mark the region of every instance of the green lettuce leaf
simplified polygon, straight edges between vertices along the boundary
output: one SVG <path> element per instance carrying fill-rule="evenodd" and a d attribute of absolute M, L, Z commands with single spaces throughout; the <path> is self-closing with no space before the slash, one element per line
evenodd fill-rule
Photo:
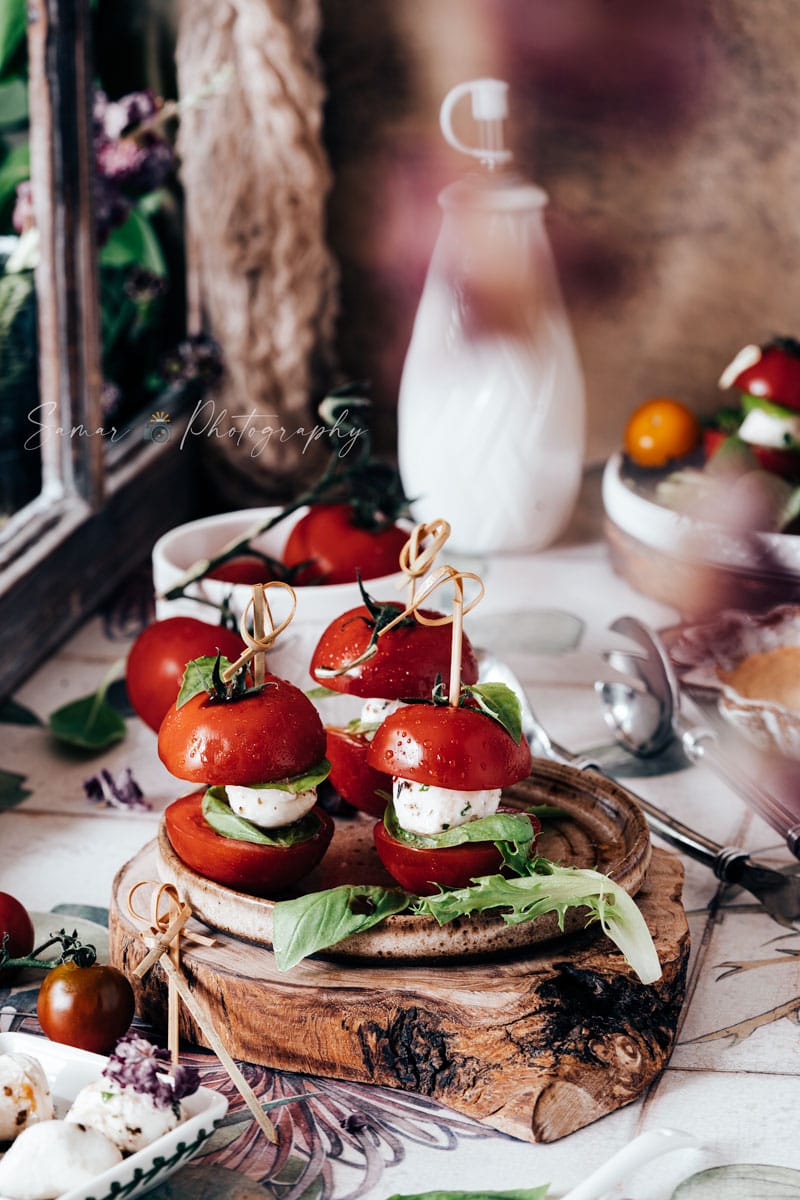
<path fill-rule="evenodd" d="M 307 840 L 314 835 L 319 827 L 319 818 L 312 811 L 299 820 L 288 825 L 265 830 L 233 812 L 227 800 L 224 786 L 214 786 L 205 791 L 201 807 L 204 818 L 215 832 L 230 839 L 264 845 L 286 848 Z"/>
<path fill-rule="evenodd" d="M 591 921 L 599 921 L 604 932 L 619 949 L 642 982 L 649 985 L 660 977 L 661 969 L 650 932 L 634 900 L 618 885 L 601 873 L 593 870 L 558 866 L 542 858 L 531 862 L 529 876 L 507 879 L 500 875 L 482 877 L 469 887 L 418 898 L 414 911 L 433 916 L 442 925 L 459 917 L 493 908 L 504 908 L 503 919 L 510 924 L 518 924 L 555 911 L 562 929 L 566 911 L 571 908 L 588 908 Z"/>
<path fill-rule="evenodd" d="M 286 971 L 311 954 L 335 945 L 347 937 L 369 929 L 391 915 L 407 908 L 411 899 L 407 893 L 375 885 L 343 885 L 331 889 L 276 903 L 273 910 L 273 946 L 277 970 Z"/>

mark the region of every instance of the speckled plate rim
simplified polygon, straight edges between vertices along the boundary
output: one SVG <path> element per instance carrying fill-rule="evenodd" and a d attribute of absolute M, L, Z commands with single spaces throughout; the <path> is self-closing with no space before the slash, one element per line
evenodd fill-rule
<path fill-rule="evenodd" d="M 504 793 L 508 801 L 558 804 L 568 815 L 566 825 L 574 824 L 596 849 L 596 865 L 631 895 L 636 895 L 644 880 L 651 857 L 650 833 L 640 808 L 627 790 L 610 780 L 566 766 L 537 760 L 531 777 Z M 586 914 L 580 910 L 569 911 L 562 931 L 554 913 L 517 925 L 507 925 L 498 913 L 477 914 L 440 927 L 433 918 L 405 914 L 395 915 L 369 931 L 349 937 L 320 956 L 338 959 L 372 961 L 439 961 L 452 958 L 481 958 L 500 952 L 518 950 L 568 934 L 586 926 Z M 200 920 L 224 933 L 270 948 L 272 944 L 272 914 L 275 902 L 238 892 L 200 876 L 180 860 L 170 845 L 162 819 L 157 842 L 158 871 L 162 881 L 174 884 Z"/>

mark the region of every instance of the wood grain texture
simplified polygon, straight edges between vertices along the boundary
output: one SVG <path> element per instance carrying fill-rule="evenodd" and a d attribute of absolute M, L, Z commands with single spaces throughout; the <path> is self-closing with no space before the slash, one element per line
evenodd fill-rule
<path fill-rule="evenodd" d="M 214 1018 L 233 1056 L 280 1069 L 376 1084 L 421 1093 L 504 1132 L 527 1141 L 551 1142 L 640 1097 L 662 1070 L 672 1049 L 685 988 L 690 935 L 680 900 L 683 870 L 675 856 L 655 849 L 648 877 L 638 900 L 653 935 L 664 970 L 656 985 L 640 985 L 611 943 L 597 930 L 582 932 L 538 949 L 492 960 L 441 965 L 359 965 L 308 959 L 285 976 L 277 972 L 270 951 L 221 934 L 212 948 L 185 946 L 182 967 L 194 992 Z M 155 877 L 155 851 L 152 843 L 122 869 L 114 884 L 110 914 L 111 960 L 130 977 L 146 948 L 125 910 L 125 898 L 134 881 Z M 167 984 L 158 967 L 143 982 L 134 980 L 139 1015 L 163 1027 Z M 198 1030 L 184 1011 L 180 1031 L 190 1042 L 203 1044 Z"/>

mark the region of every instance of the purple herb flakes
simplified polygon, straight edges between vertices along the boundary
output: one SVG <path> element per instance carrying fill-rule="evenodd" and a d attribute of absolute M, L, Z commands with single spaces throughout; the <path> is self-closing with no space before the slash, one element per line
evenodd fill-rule
<path fill-rule="evenodd" d="M 155 1107 L 162 1109 L 168 1108 L 178 1101 L 194 1093 L 199 1086 L 199 1072 L 192 1066 L 178 1065 L 171 1068 L 169 1052 L 153 1045 L 144 1038 L 135 1034 L 128 1034 L 118 1042 L 102 1074 L 122 1088 L 128 1087 L 137 1092 L 150 1096 Z"/>
<path fill-rule="evenodd" d="M 127 768 L 118 783 L 105 767 L 99 774 L 91 777 L 83 783 L 85 794 L 89 800 L 103 807 L 121 809 L 132 811 L 150 811 L 152 807 L 134 778 L 130 768 Z"/>

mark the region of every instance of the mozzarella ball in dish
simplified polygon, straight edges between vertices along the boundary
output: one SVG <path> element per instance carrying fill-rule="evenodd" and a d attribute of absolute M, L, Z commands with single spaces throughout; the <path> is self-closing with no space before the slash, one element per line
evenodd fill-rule
<path fill-rule="evenodd" d="M 25 1129 L 0 1161 L 0 1195 L 6 1200 L 51 1200 L 75 1189 L 90 1184 L 97 1176 L 122 1162 L 122 1154 L 111 1141 L 96 1130 L 59 1120 L 46 1120 Z"/>
<path fill-rule="evenodd" d="M 35 1123 L 52 1119 L 54 1115 L 53 1099 L 42 1066 L 35 1057 L 22 1053 L 0 1054 L 0 1142 L 12 1141 L 20 1135 L 24 1129 Z"/>
<path fill-rule="evenodd" d="M 68 1122 L 94 1129 L 106 1137 L 123 1153 L 132 1153 L 145 1147 L 177 1126 L 180 1119 L 180 1107 L 178 1103 L 158 1108 L 148 1094 L 136 1091 L 130 1087 L 121 1087 L 113 1080 L 102 1077 L 83 1088 L 75 1098 L 66 1118 Z"/>

